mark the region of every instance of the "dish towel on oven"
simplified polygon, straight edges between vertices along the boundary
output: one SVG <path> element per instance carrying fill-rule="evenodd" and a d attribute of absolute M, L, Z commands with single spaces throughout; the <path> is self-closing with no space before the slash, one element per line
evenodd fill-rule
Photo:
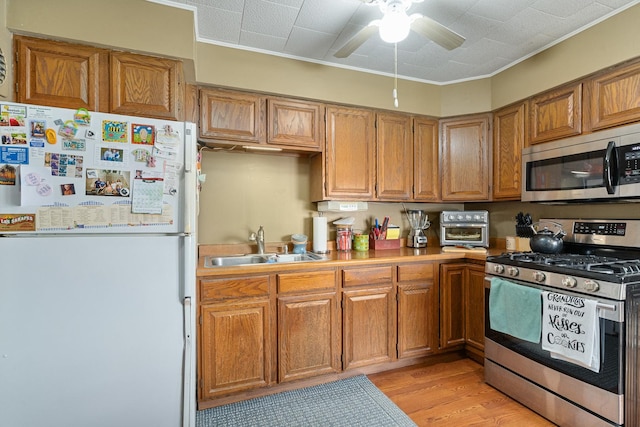
<path fill-rule="evenodd" d="M 541 328 L 541 291 L 536 288 L 516 284 L 494 276 L 491 280 L 491 287 L 489 297 L 489 310 L 490 326 L 493 330 L 505 333 L 520 339 L 540 344 Z"/>
<path fill-rule="evenodd" d="M 551 351 L 551 357 L 573 363 L 599 373 L 600 365 L 600 333 L 597 301 L 580 297 L 544 291 L 542 295 L 543 304 L 542 349 Z"/>

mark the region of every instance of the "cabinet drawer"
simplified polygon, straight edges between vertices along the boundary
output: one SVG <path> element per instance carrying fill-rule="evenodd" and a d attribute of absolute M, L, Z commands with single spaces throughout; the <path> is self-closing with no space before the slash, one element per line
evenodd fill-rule
<path fill-rule="evenodd" d="M 203 302 L 205 300 L 244 297 L 254 297 L 267 296 L 269 292 L 269 282 L 270 280 L 268 275 L 262 276 L 248 276 L 230 278 L 212 279 L 206 279 L 200 280 L 200 298 Z"/>
<path fill-rule="evenodd" d="M 284 293 L 299 292 L 304 291 L 331 290 L 335 289 L 335 271 L 317 271 L 315 272 L 306 272 L 278 274 L 277 279 L 278 293 Z"/>
<path fill-rule="evenodd" d="M 371 284 L 387 283 L 392 281 L 392 266 L 386 266 L 384 267 L 380 267 L 366 268 L 343 270 L 342 274 L 343 286 L 347 287 L 350 286 L 366 285 Z"/>
<path fill-rule="evenodd" d="M 409 281 L 433 281 L 434 275 L 434 264 L 413 264 L 409 265 L 402 265 L 398 266 L 398 282 Z"/>

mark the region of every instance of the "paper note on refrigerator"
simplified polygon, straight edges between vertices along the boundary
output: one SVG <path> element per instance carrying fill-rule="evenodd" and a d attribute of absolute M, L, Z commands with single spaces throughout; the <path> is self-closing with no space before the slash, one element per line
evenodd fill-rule
<path fill-rule="evenodd" d="M 164 181 L 162 175 L 148 173 L 144 175 L 138 173 L 133 181 L 132 206 L 132 213 L 162 214 Z"/>

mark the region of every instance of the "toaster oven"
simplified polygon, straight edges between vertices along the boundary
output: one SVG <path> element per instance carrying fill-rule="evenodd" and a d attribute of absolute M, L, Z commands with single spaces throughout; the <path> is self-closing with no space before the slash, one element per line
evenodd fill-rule
<path fill-rule="evenodd" d="M 442 211 L 440 217 L 440 246 L 458 246 L 485 247 L 489 247 L 489 226 L 488 211 Z"/>

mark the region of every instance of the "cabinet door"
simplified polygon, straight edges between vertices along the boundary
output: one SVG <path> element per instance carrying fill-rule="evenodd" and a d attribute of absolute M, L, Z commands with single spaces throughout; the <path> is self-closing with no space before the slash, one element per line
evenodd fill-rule
<path fill-rule="evenodd" d="M 553 90 L 533 97 L 530 103 L 530 129 L 531 133 L 530 144 L 536 144 L 542 142 L 548 141 L 581 134 L 582 130 L 582 83 L 568 86 Z"/>
<path fill-rule="evenodd" d="M 504 200 L 519 200 L 521 196 L 522 170 L 521 155 L 525 140 L 526 103 L 516 104 L 495 112 L 493 118 L 494 123 L 493 152 L 493 198 Z"/>
<path fill-rule="evenodd" d="M 109 112 L 109 54 L 107 50 L 87 46 L 16 36 L 14 38 L 17 57 L 16 64 L 16 79 L 17 85 L 16 102 L 75 109 L 84 108 L 93 111 Z"/>
<path fill-rule="evenodd" d="M 340 371 L 339 319 L 337 297 L 335 293 L 278 297 L 278 350 L 279 382 L 283 382 Z"/>
<path fill-rule="evenodd" d="M 464 289 L 466 264 L 442 264 L 440 275 L 440 347 L 444 349 L 461 345 L 465 343 L 465 318 Z"/>
<path fill-rule="evenodd" d="M 438 327 L 437 323 L 438 305 L 437 290 L 433 283 L 398 284 L 398 358 L 425 356 L 434 352 L 437 348 Z"/>
<path fill-rule="evenodd" d="M 123 52 L 112 52 L 111 57 L 111 101 L 110 112 L 119 114 L 144 116 L 170 120 L 184 120 L 184 86 L 182 74 L 182 63 L 178 61 L 167 59 Z"/>
<path fill-rule="evenodd" d="M 375 148 L 374 114 L 371 110 L 334 107 L 327 107 L 326 114 L 326 140 L 325 193 L 326 197 L 334 199 L 358 199 L 371 200 L 374 196 L 375 168 Z"/>
<path fill-rule="evenodd" d="M 300 101 L 288 100 L 276 98 L 270 98 L 267 100 L 268 108 L 268 116 L 267 143 L 270 144 L 291 146 L 303 148 L 309 148 L 315 151 L 321 151 L 324 135 L 323 129 L 324 107 L 318 103 Z"/>
<path fill-rule="evenodd" d="M 438 152 L 439 148 L 438 139 L 438 124 L 437 120 L 426 118 L 414 118 L 413 133 L 413 198 L 417 201 L 440 201 L 439 178 L 439 161 Z"/>
<path fill-rule="evenodd" d="M 241 303 L 210 304 L 201 306 L 201 336 L 199 353 L 201 358 L 200 368 L 201 388 L 200 399 L 204 400 L 231 393 L 269 385 L 271 377 L 271 356 L 272 348 L 269 300 Z"/>
<path fill-rule="evenodd" d="M 441 121 L 442 137 L 441 155 L 442 159 L 442 201 L 470 201 L 489 200 L 489 179 L 491 175 L 489 158 L 490 144 L 490 114 L 467 117 Z"/>
<path fill-rule="evenodd" d="M 465 322 L 465 334 L 467 349 L 470 346 L 478 350 L 482 353 L 484 349 L 484 281 L 485 275 L 484 266 L 469 264 L 467 267 L 467 274 L 465 286 L 465 301 L 466 311 Z"/>
<path fill-rule="evenodd" d="M 264 143 L 265 139 L 266 98 L 254 94 L 216 89 L 202 88 L 200 92 L 200 139 L 222 142 L 233 144 L 233 142 Z"/>
<path fill-rule="evenodd" d="M 381 200 L 407 200 L 411 198 L 412 192 L 413 170 L 413 158 L 411 124 L 411 117 L 407 115 L 381 113 L 377 114 L 377 124 L 376 128 L 377 134 L 377 198 Z"/>
<path fill-rule="evenodd" d="M 343 350 L 344 354 L 343 369 L 351 369 L 372 364 L 388 362 L 392 360 L 393 349 L 395 341 L 393 315 L 393 304 L 392 286 L 363 290 L 351 290 L 343 292 Z"/>
<path fill-rule="evenodd" d="M 635 63 L 624 67 L 618 68 L 611 72 L 595 77 L 587 83 L 586 90 L 588 94 L 584 103 L 588 103 L 590 111 L 590 124 L 592 131 L 638 121 L 640 120 L 640 63 Z"/>
<path fill-rule="evenodd" d="M 397 343 L 398 358 L 415 357 L 429 355 L 438 349 L 438 315 L 439 311 L 437 281 L 436 271 L 437 265 L 432 263 L 414 263 L 405 265 L 398 265 L 397 270 L 397 308 L 398 330 Z"/>

